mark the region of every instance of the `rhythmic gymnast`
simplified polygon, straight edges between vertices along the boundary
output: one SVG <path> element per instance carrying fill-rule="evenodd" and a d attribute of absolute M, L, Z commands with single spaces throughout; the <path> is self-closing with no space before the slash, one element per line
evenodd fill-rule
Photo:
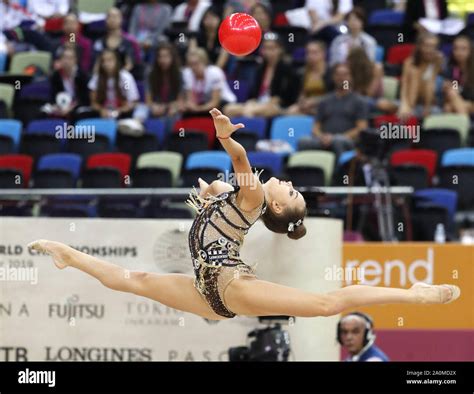
<path fill-rule="evenodd" d="M 273 177 L 262 185 L 259 172 L 253 173 L 244 148 L 230 136 L 245 125 L 240 123 L 235 125 L 216 108 L 210 112 L 214 121 L 217 137 L 231 158 L 237 183 L 234 187 L 228 183 L 216 180 L 209 184 L 199 178 L 200 194 L 194 187 L 186 203 L 197 211 L 188 238 L 195 276 L 180 274 L 161 274 L 133 271 L 86 254 L 59 242 L 39 240 L 30 243 L 28 247 L 51 255 L 56 266 L 61 269 L 69 266 L 80 270 L 99 280 L 107 288 L 146 297 L 172 308 L 198 315 L 209 320 L 224 320 L 238 315 L 251 316 L 283 315 L 301 317 L 332 316 L 347 309 L 379 304 L 442 304 L 452 302 L 460 296 L 460 287 L 452 285 L 430 285 L 416 282 L 410 289 L 389 288 L 360 285 L 353 285 L 323 294 L 293 288 L 258 279 L 254 270 L 240 258 L 239 253 L 245 234 L 259 218 L 270 231 L 283 234 L 294 240 L 306 235 L 304 221 L 306 206 L 303 196 L 293 188 L 291 183 Z"/>

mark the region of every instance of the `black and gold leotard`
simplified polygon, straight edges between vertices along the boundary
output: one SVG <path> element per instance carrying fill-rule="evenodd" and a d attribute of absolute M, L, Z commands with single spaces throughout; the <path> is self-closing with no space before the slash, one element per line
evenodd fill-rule
<path fill-rule="evenodd" d="M 190 230 L 188 240 L 195 273 L 194 285 L 212 309 L 219 315 L 230 318 L 237 315 L 226 307 L 224 295 L 226 288 L 233 279 L 240 277 L 256 277 L 254 269 L 242 261 L 239 255 L 239 250 L 243 243 L 245 235 L 251 227 L 265 211 L 267 207 L 265 199 L 260 206 L 251 211 L 243 211 L 236 205 L 236 197 L 241 187 L 235 186 L 233 191 L 225 192 L 215 196 L 208 195 L 205 199 L 199 195 L 194 187 L 186 203 L 198 212 Z"/>

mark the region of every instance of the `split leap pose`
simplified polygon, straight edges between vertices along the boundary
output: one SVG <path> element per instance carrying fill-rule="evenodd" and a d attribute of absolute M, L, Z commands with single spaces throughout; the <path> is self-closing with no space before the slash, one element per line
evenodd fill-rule
<path fill-rule="evenodd" d="M 213 118 L 218 139 L 231 158 L 237 182 L 234 188 L 231 184 L 217 180 L 209 184 L 200 179 L 200 194 L 193 188 L 186 203 L 198 212 L 188 237 L 195 277 L 183 274 L 161 274 L 132 271 L 76 250 L 62 243 L 43 239 L 32 242 L 27 247 L 50 254 L 58 268 L 72 267 L 80 270 L 99 280 L 103 285 L 111 289 L 143 296 L 173 308 L 198 315 L 209 320 L 221 320 L 231 318 L 237 315 L 258 316 L 281 315 L 303 317 L 329 316 L 338 314 L 347 309 L 379 304 L 442 304 L 452 302 L 460 296 L 460 288 L 454 285 L 432 285 L 417 283 L 407 289 L 353 285 L 323 294 L 293 288 L 258 279 L 253 268 L 243 262 L 239 255 L 245 234 L 259 218 L 270 231 L 285 234 L 294 241 L 307 233 L 303 222 L 306 214 L 306 204 L 302 195 L 290 183 L 273 177 L 262 185 L 259 178 L 260 173 L 252 171 L 245 149 L 230 136 L 245 125 L 241 124 L 235 125 L 216 108 L 210 112 Z"/>

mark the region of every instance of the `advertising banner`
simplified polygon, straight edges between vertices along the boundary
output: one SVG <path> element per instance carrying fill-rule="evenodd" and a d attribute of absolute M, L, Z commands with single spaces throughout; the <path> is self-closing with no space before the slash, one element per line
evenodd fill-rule
<path fill-rule="evenodd" d="M 130 269 L 159 273 L 179 272 L 192 275 L 192 265 L 188 248 L 188 233 L 192 220 L 169 220 L 75 219 L 51 218 L 1 218 L 0 224 L 0 361 L 138 361 L 167 360 L 227 360 L 229 347 L 245 346 L 248 333 L 254 329 L 266 327 L 255 318 L 241 317 L 210 324 L 202 318 L 175 310 L 145 298 L 108 289 L 95 279 L 73 268 L 58 270 L 49 256 L 30 251 L 26 247 L 29 242 L 42 238 L 63 242 L 79 250 Z M 256 265 L 259 278 L 318 292 L 326 292 L 340 287 L 341 281 L 328 281 L 324 279 L 325 267 L 340 266 L 342 258 L 342 224 L 339 220 L 308 218 L 305 222 L 309 233 L 297 242 L 283 235 L 271 233 L 259 221 L 246 236 L 241 253 L 242 258 L 250 265 Z M 289 331 L 292 351 L 291 360 L 338 360 L 339 348 L 335 341 L 335 328 L 337 317 L 325 318 L 299 318 L 282 328 Z"/>
<path fill-rule="evenodd" d="M 457 244 L 409 243 L 392 244 L 372 243 L 351 244 L 347 243 L 343 247 L 344 284 L 365 284 L 369 285 L 408 288 L 418 281 L 434 284 L 455 284 L 461 288 L 461 297 L 452 304 L 440 305 L 385 305 L 368 307 L 360 309 L 371 315 L 379 329 L 474 329 L 474 289 L 472 285 L 474 277 L 474 246 Z"/>

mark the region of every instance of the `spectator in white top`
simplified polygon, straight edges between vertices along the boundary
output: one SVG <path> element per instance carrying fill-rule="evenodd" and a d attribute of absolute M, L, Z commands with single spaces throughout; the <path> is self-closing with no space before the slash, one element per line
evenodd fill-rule
<path fill-rule="evenodd" d="M 351 49 L 355 47 L 362 47 L 371 61 L 375 62 L 377 42 L 373 37 L 363 31 L 364 30 L 365 16 L 364 11 L 360 8 L 356 7 L 347 14 L 345 18 L 348 29 L 347 34 L 338 35 L 333 41 L 330 48 L 329 57 L 330 66 L 340 63 L 345 63 Z"/>
<path fill-rule="evenodd" d="M 201 20 L 205 12 L 212 4 L 212 2 L 208 0 L 188 0 L 180 4 L 175 8 L 172 16 L 172 22 L 188 22 L 188 30 L 193 31 L 198 31 L 200 26 Z"/>
<path fill-rule="evenodd" d="M 201 48 L 196 48 L 188 51 L 187 58 L 187 65 L 189 66 L 184 69 L 183 74 L 185 97 L 185 114 L 194 116 L 208 113 L 213 107 L 222 108 L 225 104 L 236 102 L 236 97 L 228 85 L 225 74 L 219 67 L 209 64 L 208 56 L 205 50 Z"/>
<path fill-rule="evenodd" d="M 70 0 L 28 0 L 27 5 L 27 9 L 29 13 L 39 16 L 46 19 L 50 18 L 61 17 L 66 16 L 69 11 L 70 7 Z"/>
<path fill-rule="evenodd" d="M 34 14 L 29 13 L 25 8 L 23 8 L 19 2 L 14 0 L 0 0 L 0 31 L 3 31 L 17 28 L 23 23 L 29 21 L 34 22 L 38 27 L 43 27 L 45 23 L 44 19 Z"/>
<path fill-rule="evenodd" d="M 45 24 L 45 20 L 38 15 L 29 13 L 17 0 L 0 0 L 0 30 L 11 44 L 11 52 L 22 50 L 29 50 L 32 48 L 25 48 L 25 43 L 34 46 L 37 50 L 53 51 L 53 47 L 50 39 L 45 35 L 41 33 Z"/>
<path fill-rule="evenodd" d="M 128 71 L 120 67 L 120 61 L 116 51 L 108 49 L 104 49 L 99 59 L 98 73 L 95 74 L 89 82 L 88 87 L 91 92 L 90 97 L 92 108 L 99 113 L 102 118 L 126 118 L 131 116 L 136 105 L 140 98 L 138 89 L 134 78 Z"/>
<path fill-rule="evenodd" d="M 312 31 L 314 38 L 325 42 L 329 48 L 329 46 L 334 38 L 340 33 L 339 28 L 344 18 L 344 15 L 351 11 L 353 7 L 353 0 L 306 0 L 306 7 L 308 10 L 312 26 Z"/>

